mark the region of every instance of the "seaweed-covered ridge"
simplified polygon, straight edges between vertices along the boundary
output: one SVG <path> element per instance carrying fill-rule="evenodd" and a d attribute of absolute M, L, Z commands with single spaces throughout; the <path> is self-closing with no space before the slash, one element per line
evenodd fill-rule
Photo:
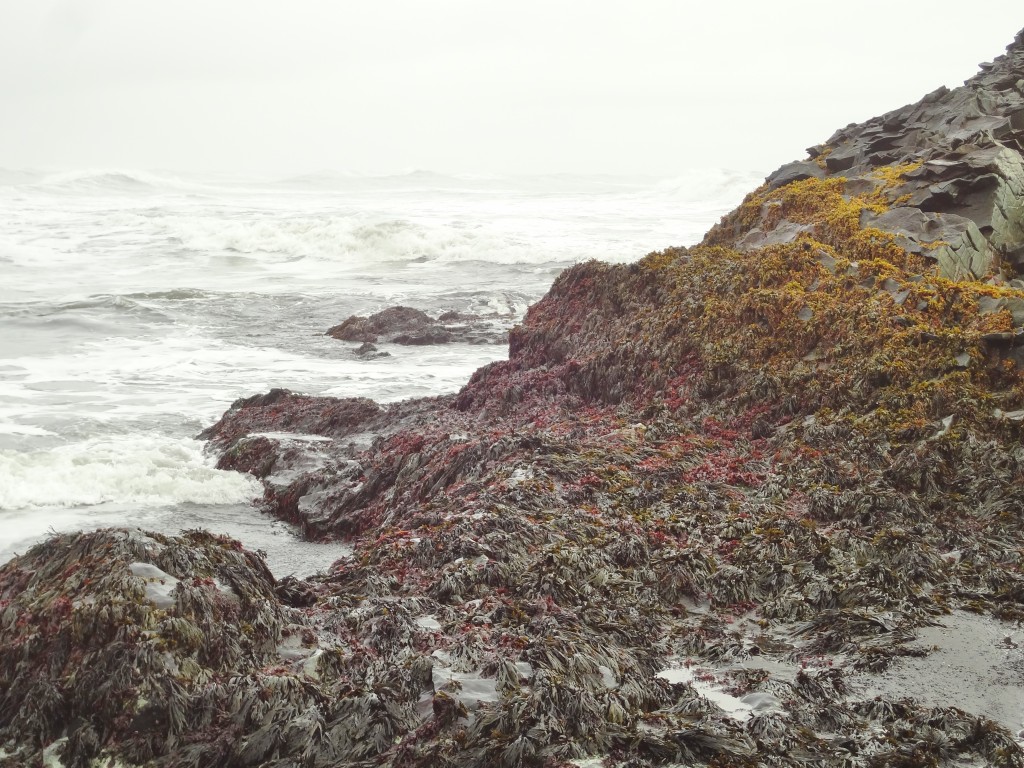
<path fill-rule="evenodd" d="M 195 531 L 174 539 L 117 530 L 57 537 L 0 568 L 0 767 L 59 759 L 66 765 L 247 766 L 850 766 L 1024 765 L 1019 704 L 1024 687 L 1024 447 L 1024 386 L 1018 342 L 1024 335 L 1022 117 L 1024 106 L 1024 35 L 965 85 L 839 132 L 800 162 L 783 166 L 692 249 L 670 248 L 623 267 L 590 262 L 565 271 L 511 335 L 509 360 L 481 368 L 457 395 L 381 406 L 366 400 L 310 397 L 280 390 L 239 401 L 203 435 L 221 452 L 220 464 L 264 479 L 266 510 L 301 526 L 311 538 L 348 538 L 355 552 L 321 575 L 278 581 L 235 543 Z M 967 645 L 978 651 L 949 667 L 949 654 Z M 968 695 L 985 684 L 987 702 Z"/>

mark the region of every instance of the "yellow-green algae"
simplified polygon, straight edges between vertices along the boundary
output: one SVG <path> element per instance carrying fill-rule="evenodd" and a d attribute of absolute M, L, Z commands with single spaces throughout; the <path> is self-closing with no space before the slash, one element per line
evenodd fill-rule
<path fill-rule="evenodd" d="M 980 297 L 1024 299 L 1024 292 L 991 282 L 952 280 L 941 277 L 933 261 L 903 249 L 892 234 L 859 225 L 862 211 L 882 212 L 890 206 L 885 196 L 915 164 L 905 164 L 876 170 L 879 185 L 869 195 L 847 195 L 843 178 L 806 179 L 769 191 L 762 187 L 710 232 L 701 245 L 686 251 L 672 249 L 648 255 L 640 265 L 658 271 L 658 279 L 674 287 L 675 297 L 648 319 L 652 334 L 670 311 L 689 329 L 701 359 L 710 367 L 726 367 L 737 381 L 768 374 L 783 392 L 798 393 L 812 412 L 814 403 L 840 411 L 847 405 L 870 408 L 858 427 L 894 439 L 919 434 L 931 423 L 954 414 L 959 423 L 991 424 L 995 407 L 1008 412 L 1022 405 L 1022 373 L 1013 363 L 999 358 L 981 339 L 986 334 L 1013 330 L 1010 312 L 979 313 Z M 783 219 L 812 227 L 793 242 L 744 251 L 734 248 L 736 236 L 758 224 L 768 230 Z"/>

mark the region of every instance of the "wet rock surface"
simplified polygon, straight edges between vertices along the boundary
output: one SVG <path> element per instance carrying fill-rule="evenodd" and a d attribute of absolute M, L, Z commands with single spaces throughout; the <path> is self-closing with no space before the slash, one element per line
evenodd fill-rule
<path fill-rule="evenodd" d="M 485 344 L 503 344 L 507 342 L 507 332 L 502 329 L 500 320 L 508 318 L 486 317 L 447 311 L 435 319 L 418 309 L 396 305 L 367 317 L 353 315 L 340 324 L 329 329 L 326 334 L 341 341 L 361 342 L 362 346 L 356 351 L 360 356 L 373 355 L 379 351 L 373 346 L 378 343 L 391 343 L 409 346 L 421 346 L 454 343 Z"/>
<path fill-rule="evenodd" d="M 1024 766 L 1024 713 L 1014 708 L 1024 615 L 1024 379 L 1016 355 L 1024 295 L 1014 278 L 1024 242 L 1015 212 L 1024 38 L 964 86 L 840 132 L 805 160 L 784 167 L 693 248 L 655 252 L 633 265 L 582 264 L 564 272 L 511 336 L 509 360 L 483 367 L 457 395 L 381 406 L 366 400 L 318 398 L 278 390 L 239 402 L 203 435 L 222 453 L 221 464 L 264 479 L 267 510 L 302 525 L 311 538 L 345 538 L 355 550 L 326 573 L 275 582 L 257 557 L 229 541 L 193 531 L 177 540 L 124 530 L 56 537 L 0 569 L 0 765 L 26 765 L 52 754 L 75 766 L 114 756 L 126 764 L 258 766 Z M 999 702 L 929 684 L 955 656 L 959 685 L 984 687 L 1002 669 Z"/>

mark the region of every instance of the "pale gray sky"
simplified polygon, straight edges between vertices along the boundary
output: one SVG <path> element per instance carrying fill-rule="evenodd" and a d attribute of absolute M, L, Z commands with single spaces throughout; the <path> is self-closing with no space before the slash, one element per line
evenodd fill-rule
<path fill-rule="evenodd" d="M 766 171 L 797 157 L 838 128 L 915 100 L 940 85 L 956 86 L 1004 49 L 1024 23 L 1021 0 L 831 3 L 820 0 L 684 2 L 680 0 L 518 0 L 506 3 L 466 0 L 0 0 L 0 168 L 127 168 L 274 173 L 338 170 L 384 173 L 420 168 L 450 172 L 550 172 L 675 174 L 688 168 L 718 166 Z"/>

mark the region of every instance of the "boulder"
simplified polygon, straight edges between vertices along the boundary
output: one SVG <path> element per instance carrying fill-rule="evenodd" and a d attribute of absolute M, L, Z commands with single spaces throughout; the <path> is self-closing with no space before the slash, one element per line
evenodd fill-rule
<path fill-rule="evenodd" d="M 397 306 L 388 308 L 368 317 L 358 316 L 351 316 L 340 324 L 329 329 L 326 334 L 339 340 L 369 343 L 379 342 L 382 335 L 392 336 L 409 332 L 416 332 L 431 326 L 434 321 L 426 313 L 410 307 Z"/>
<path fill-rule="evenodd" d="M 364 342 L 355 350 L 355 354 L 360 357 L 366 359 L 374 359 L 384 357 L 389 357 L 390 353 L 381 350 L 374 344 L 370 342 Z"/>

